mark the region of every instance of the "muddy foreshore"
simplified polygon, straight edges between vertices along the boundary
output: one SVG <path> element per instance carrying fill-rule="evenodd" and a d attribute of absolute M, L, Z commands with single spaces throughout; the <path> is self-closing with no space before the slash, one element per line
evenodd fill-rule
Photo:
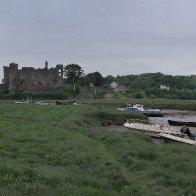
<path fill-rule="evenodd" d="M 154 124 L 159 124 L 165 126 L 170 126 L 168 123 L 168 120 L 182 121 L 187 122 L 196 122 L 196 111 L 180 110 L 162 110 L 162 113 L 164 113 L 164 116 L 162 117 L 150 117 L 149 119 L 149 123 Z M 194 134 L 196 134 L 196 127 L 189 127 L 191 132 Z M 177 128 L 175 129 L 180 129 L 180 126 L 173 126 L 171 126 Z"/>
<path fill-rule="evenodd" d="M 166 109 L 168 110 L 162 110 L 162 113 L 164 113 L 164 116 L 162 117 L 149 117 L 149 123 L 155 125 L 157 124 L 162 125 L 168 127 L 171 125 L 168 124 L 168 120 L 184 121 L 189 122 L 196 122 L 196 111 L 180 110 L 173 110 Z M 117 132 L 127 132 L 129 131 L 126 127 L 117 125 L 111 125 L 106 128 L 110 131 Z M 190 127 L 189 126 L 191 133 L 196 134 L 196 127 Z M 182 127 L 178 126 L 171 126 L 177 128 L 175 129 L 179 129 Z"/>

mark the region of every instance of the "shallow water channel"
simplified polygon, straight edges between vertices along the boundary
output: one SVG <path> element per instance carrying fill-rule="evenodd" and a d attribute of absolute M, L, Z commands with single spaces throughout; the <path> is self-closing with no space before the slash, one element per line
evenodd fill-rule
<path fill-rule="evenodd" d="M 165 115 L 162 117 L 149 117 L 149 122 L 152 124 L 159 124 L 168 127 L 171 125 L 168 124 L 168 120 L 182 121 L 187 122 L 196 122 L 196 111 L 192 111 L 176 110 L 162 110 L 162 111 Z M 196 134 L 196 127 L 189 127 L 190 131 L 194 134 Z M 176 129 L 180 129 L 182 127 L 178 126 L 171 126 L 176 128 Z"/>

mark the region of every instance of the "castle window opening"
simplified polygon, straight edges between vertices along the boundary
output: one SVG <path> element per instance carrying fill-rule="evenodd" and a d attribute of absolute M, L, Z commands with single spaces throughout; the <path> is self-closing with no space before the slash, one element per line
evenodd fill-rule
<path fill-rule="evenodd" d="M 62 76 L 61 69 L 59 69 L 59 76 Z"/>

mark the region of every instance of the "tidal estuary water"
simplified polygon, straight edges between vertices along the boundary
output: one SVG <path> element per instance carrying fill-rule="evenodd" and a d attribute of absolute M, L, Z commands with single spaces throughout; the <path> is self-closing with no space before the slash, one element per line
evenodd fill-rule
<path fill-rule="evenodd" d="M 151 124 L 159 124 L 165 126 L 170 126 L 168 123 L 168 120 L 182 121 L 189 122 L 196 122 L 196 111 L 192 111 L 178 110 L 162 110 L 162 111 L 165 115 L 162 117 L 150 117 L 149 120 Z M 191 133 L 196 134 L 196 127 L 189 127 Z M 179 129 L 182 127 L 178 126 L 171 126 L 177 128 L 175 129 Z"/>

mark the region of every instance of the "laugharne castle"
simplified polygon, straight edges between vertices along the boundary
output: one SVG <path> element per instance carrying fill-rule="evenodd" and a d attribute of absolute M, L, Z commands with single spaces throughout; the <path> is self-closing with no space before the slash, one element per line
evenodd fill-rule
<path fill-rule="evenodd" d="M 63 65 L 59 64 L 52 68 L 48 68 L 48 62 L 45 62 L 45 66 L 42 68 L 36 69 L 32 67 L 23 67 L 22 69 L 18 69 L 18 64 L 14 63 L 9 64 L 9 66 L 4 66 L 4 75 L 3 84 L 1 84 L 0 88 L 2 89 L 3 88 L 7 90 L 10 94 L 17 93 L 22 93 L 43 92 L 62 92 L 63 90 Z"/>

